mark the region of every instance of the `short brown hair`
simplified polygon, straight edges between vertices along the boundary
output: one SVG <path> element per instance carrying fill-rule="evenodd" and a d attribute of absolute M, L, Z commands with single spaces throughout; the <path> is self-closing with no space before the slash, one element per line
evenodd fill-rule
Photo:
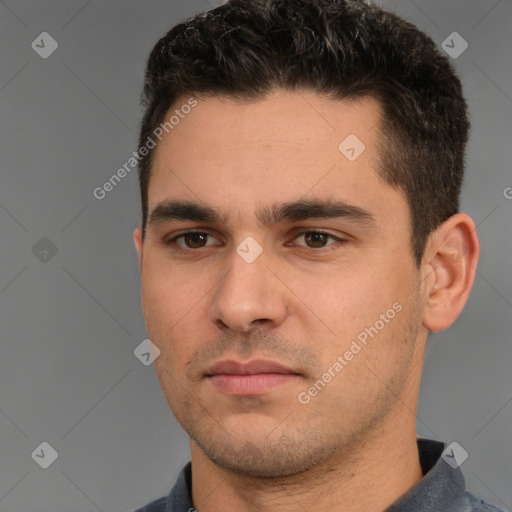
<path fill-rule="evenodd" d="M 384 113 L 380 128 L 381 164 L 378 172 L 385 182 L 402 190 L 410 206 L 412 227 L 411 246 L 416 262 L 420 264 L 428 235 L 449 217 L 458 212 L 469 123 L 461 84 L 447 58 L 438 50 L 430 37 L 397 15 L 357 0 L 230 0 L 224 4 L 175 26 L 153 48 L 148 61 L 143 96 L 144 113 L 139 140 L 142 146 L 180 95 L 188 94 L 222 95 L 243 100 L 261 99 L 275 89 L 314 91 L 334 99 L 353 99 L 369 95 L 380 100 Z M 146 227 L 148 208 L 148 187 L 151 173 L 152 151 L 139 162 L 139 179 L 141 191 L 143 235 Z"/>

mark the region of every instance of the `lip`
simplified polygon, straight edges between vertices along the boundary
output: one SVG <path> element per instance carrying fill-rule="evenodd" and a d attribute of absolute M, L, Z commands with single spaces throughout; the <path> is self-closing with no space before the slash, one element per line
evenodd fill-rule
<path fill-rule="evenodd" d="M 297 374 L 294 370 L 273 361 L 258 359 L 243 363 L 231 360 L 220 361 L 209 368 L 207 372 L 207 376 L 222 374 L 227 375 L 251 375 L 267 373 L 282 374 Z"/>
<path fill-rule="evenodd" d="M 244 363 L 231 360 L 226 360 L 217 363 L 210 367 L 206 373 L 206 377 L 210 380 L 218 391 L 229 395 L 242 396 L 254 396 L 266 394 L 278 387 L 294 381 L 301 376 L 292 369 L 275 362 L 267 360 L 254 360 Z"/>

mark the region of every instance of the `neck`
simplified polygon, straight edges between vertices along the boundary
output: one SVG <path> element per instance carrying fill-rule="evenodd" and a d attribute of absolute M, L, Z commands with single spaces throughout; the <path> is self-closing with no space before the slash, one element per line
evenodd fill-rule
<path fill-rule="evenodd" d="M 285 512 L 314 509 L 319 512 L 339 510 L 341 504 L 343 512 L 370 512 L 383 511 L 415 485 L 423 477 L 419 459 L 416 434 L 413 422 L 404 423 L 404 416 L 415 419 L 410 409 L 401 404 L 386 419 L 385 423 L 363 440 L 349 453 L 342 453 L 301 474 L 281 478 L 263 479 L 241 476 L 218 466 L 207 458 L 195 442 L 191 441 L 192 469 L 192 497 L 195 508 L 200 512 Z M 407 429 L 395 427 L 407 424 Z"/>

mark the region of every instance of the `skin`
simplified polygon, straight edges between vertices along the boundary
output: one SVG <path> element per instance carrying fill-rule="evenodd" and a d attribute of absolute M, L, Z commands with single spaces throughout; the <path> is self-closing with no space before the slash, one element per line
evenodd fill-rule
<path fill-rule="evenodd" d="M 465 213 L 455 214 L 430 235 L 420 268 L 415 264 L 410 243 L 410 212 L 404 195 L 379 178 L 378 127 L 381 111 L 379 103 L 370 97 L 355 102 L 332 100 L 310 92 L 278 91 L 257 102 L 237 102 L 224 97 L 198 98 L 198 106 L 157 145 L 149 189 L 149 213 L 163 201 L 187 201 L 216 208 L 222 217 L 216 223 L 174 218 L 148 224 L 144 240 L 139 226 L 133 234 L 141 275 L 141 301 L 149 337 L 161 352 L 154 364 L 166 401 L 190 438 L 194 505 L 199 512 L 320 510 L 369 511 L 384 510 L 421 479 L 415 427 L 418 396 L 428 331 L 439 331 L 451 325 L 464 306 L 473 282 L 479 249 L 474 222 Z M 212 364 L 222 360 L 248 361 L 259 358 L 275 361 L 293 369 L 299 375 L 259 396 L 234 396 L 223 393 L 204 375 Z M 345 217 L 271 221 L 260 214 L 266 207 L 299 201 L 341 201 L 368 211 L 373 222 Z M 397 302 L 402 308 L 378 332 L 306 405 L 296 398 L 321 378 L 364 329 L 374 325 Z M 352 163 L 337 148 L 348 134 L 356 134 L 367 149 Z M 235 249 L 248 237 L 255 239 L 263 250 L 255 262 L 247 263 Z M 197 229 L 210 236 L 177 238 L 189 229 Z M 307 235 L 308 230 L 323 230 L 327 236 Z"/>

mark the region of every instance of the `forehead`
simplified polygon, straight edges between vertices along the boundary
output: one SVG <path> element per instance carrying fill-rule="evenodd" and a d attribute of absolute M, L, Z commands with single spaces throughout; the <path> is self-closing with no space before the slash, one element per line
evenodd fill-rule
<path fill-rule="evenodd" d="M 367 206 L 383 198 L 382 191 L 397 194 L 378 175 L 379 159 L 378 148 L 381 107 L 377 100 L 367 97 L 354 101 L 335 100 L 310 92 L 294 92 L 277 91 L 260 101 L 236 101 L 230 98 L 216 96 L 206 98 L 196 97 L 197 105 L 166 133 L 156 147 L 148 192 L 149 210 L 161 201 L 172 199 L 182 199 L 213 205 L 225 211 L 250 211 L 265 205 L 293 201 L 310 196 L 340 199 L 353 204 L 360 202 Z M 187 103 L 189 97 L 183 97 L 174 104 L 166 119 L 182 104 Z"/>

